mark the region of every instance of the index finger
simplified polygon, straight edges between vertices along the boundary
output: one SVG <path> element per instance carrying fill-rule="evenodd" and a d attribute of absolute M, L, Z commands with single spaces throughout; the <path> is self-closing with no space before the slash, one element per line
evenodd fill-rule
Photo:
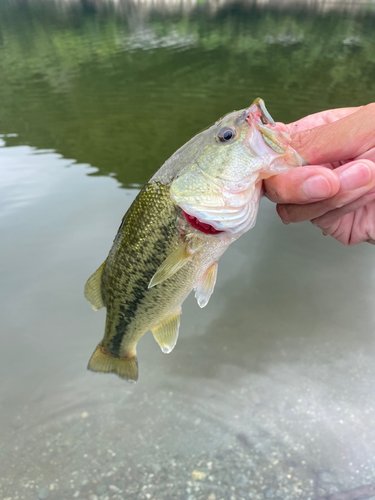
<path fill-rule="evenodd" d="M 298 120 L 297 121 L 286 124 L 286 131 L 290 134 L 301 132 L 318 126 L 323 125 L 334 122 L 352 114 L 360 109 L 360 107 L 349 107 L 345 108 L 340 108 L 328 110 L 309 115 Z"/>
<path fill-rule="evenodd" d="M 304 131 L 291 134 L 291 145 L 302 157 L 306 161 L 311 164 L 323 164 L 330 163 L 341 160 L 349 160 L 357 157 L 375 147 L 375 103 L 371 103 L 358 109 L 354 112 L 350 113 L 334 122 L 329 122 Z M 326 115 L 325 120 L 330 116 L 332 119 L 331 115 Z"/>

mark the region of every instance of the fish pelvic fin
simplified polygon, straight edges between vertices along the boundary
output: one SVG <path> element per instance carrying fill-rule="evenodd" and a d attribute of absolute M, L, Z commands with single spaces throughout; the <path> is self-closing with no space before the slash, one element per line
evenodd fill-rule
<path fill-rule="evenodd" d="M 149 283 L 148 288 L 151 288 L 159 284 L 168 279 L 172 276 L 184 266 L 192 257 L 193 253 L 189 251 L 188 244 L 186 243 L 179 247 L 169 255 L 157 270 Z"/>
<path fill-rule="evenodd" d="M 88 363 L 88 369 L 95 372 L 110 373 L 114 373 L 131 383 L 135 383 L 138 379 L 138 360 L 135 351 L 127 357 L 120 358 L 112 355 L 99 343 Z"/>
<path fill-rule="evenodd" d="M 178 338 L 179 329 L 180 325 L 180 321 L 181 307 L 179 310 L 170 316 L 162 322 L 151 329 L 153 335 L 156 341 L 159 345 L 163 353 L 170 353 L 175 346 Z"/>
<path fill-rule="evenodd" d="M 218 262 L 215 262 L 208 268 L 203 277 L 201 281 L 196 288 L 195 297 L 197 300 L 199 307 L 203 308 L 207 305 L 212 294 L 215 286 L 217 275 L 218 266 Z"/>
<path fill-rule="evenodd" d="M 105 261 L 90 277 L 86 283 L 84 292 L 85 298 L 89 301 L 92 306 L 92 308 L 96 311 L 104 307 L 101 291 L 101 279 L 102 273 L 105 265 Z"/>

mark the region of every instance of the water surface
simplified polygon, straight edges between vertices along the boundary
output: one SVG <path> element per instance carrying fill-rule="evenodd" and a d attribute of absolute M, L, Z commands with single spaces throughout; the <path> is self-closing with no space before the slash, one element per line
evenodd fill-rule
<path fill-rule="evenodd" d="M 330 10 L 267 6 L 230 4 L 212 10 L 212 4 L 182 4 L 172 8 L 86 2 L 4 2 L 0 6 L 0 207 L 1 307 L 0 396 L 1 404 L 0 491 L 3 499 L 153 499 L 214 500 L 313 499 L 375 483 L 374 255 L 370 244 L 348 249 L 325 237 L 309 224 L 285 227 L 279 222 L 272 204 L 263 200 L 257 226 L 234 245 L 220 260 L 218 283 L 209 305 L 200 311 L 192 296 L 184 303 L 180 339 L 172 354 L 164 356 L 149 333 L 139 343 L 140 380 L 134 387 L 117 378 L 86 372 L 87 361 L 103 333 L 105 311 L 94 313 L 83 297 L 84 282 L 105 258 L 122 217 L 142 185 L 171 153 L 197 132 L 231 110 L 246 107 L 256 96 L 262 96 L 275 120 L 289 121 L 329 107 L 354 106 L 375 101 L 375 35 L 373 10 Z M 350 499 L 360 498 L 358 488 Z"/>

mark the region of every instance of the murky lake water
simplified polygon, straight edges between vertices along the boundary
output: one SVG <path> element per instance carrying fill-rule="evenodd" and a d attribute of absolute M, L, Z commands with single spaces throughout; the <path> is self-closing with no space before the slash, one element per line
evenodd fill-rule
<path fill-rule="evenodd" d="M 122 217 L 143 182 L 187 139 L 228 111 L 245 107 L 257 96 L 262 96 L 275 120 L 289 121 L 326 108 L 361 105 L 375 100 L 375 17 L 371 9 L 346 12 L 281 6 L 230 5 L 214 8 L 212 3 L 101 4 L 97 2 L 4 2 L 0 4 L 0 209 L 1 399 L 0 496 L 9 500 L 25 499 L 228 500 L 252 499 L 309 500 L 375 483 L 375 307 L 375 273 L 374 248 L 368 244 L 349 249 L 325 237 L 312 225 L 282 226 L 271 203 L 263 200 L 257 226 L 238 241 L 221 259 L 217 286 L 208 308 L 200 310 L 191 296 L 184 304 L 180 338 L 172 354 L 163 355 L 149 333 L 139 343 L 140 379 L 134 387 L 115 377 L 86 372 L 87 361 L 103 333 L 105 312 L 94 313 L 82 295 L 85 281 L 105 258 Z M 369 486 L 334 500 L 368 498 L 375 495 Z"/>

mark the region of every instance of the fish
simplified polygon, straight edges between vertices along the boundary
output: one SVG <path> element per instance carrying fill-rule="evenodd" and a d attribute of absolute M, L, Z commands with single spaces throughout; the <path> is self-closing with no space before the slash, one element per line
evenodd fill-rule
<path fill-rule="evenodd" d="M 137 342 L 149 330 L 164 353 L 170 353 L 175 346 L 179 335 L 181 305 L 193 289 L 200 308 L 206 307 L 214 290 L 217 276 L 219 259 L 230 245 L 255 225 L 262 189 L 262 180 L 306 163 L 290 145 L 290 136 L 278 128 L 260 97 L 247 108 L 227 114 L 211 126 L 199 133 L 174 153 L 157 171 L 141 190 L 124 216 L 106 260 L 88 280 L 85 286 L 85 296 L 95 310 L 106 308 L 105 334 L 88 362 L 88 369 L 96 372 L 113 373 L 130 382 L 137 382 L 138 375 Z"/>

